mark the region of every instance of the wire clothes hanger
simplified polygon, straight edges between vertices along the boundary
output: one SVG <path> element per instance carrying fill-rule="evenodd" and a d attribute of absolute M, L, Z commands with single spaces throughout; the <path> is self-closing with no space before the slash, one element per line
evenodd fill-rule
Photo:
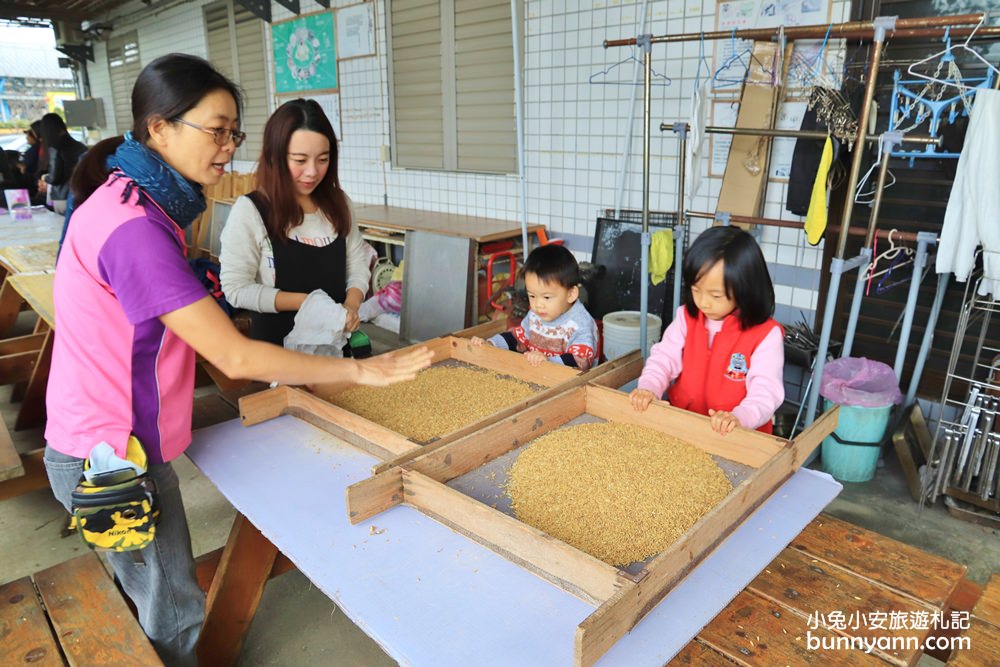
<path fill-rule="evenodd" d="M 839 84 L 830 78 L 838 70 L 831 65 L 826 56 L 828 43 L 833 23 L 830 22 L 819 49 L 812 59 L 799 55 L 799 61 L 807 66 L 807 74 L 802 81 L 803 86 L 821 85 L 825 87 L 835 89 L 839 88 Z M 825 66 L 826 76 L 823 75 Z"/>
<path fill-rule="evenodd" d="M 745 47 L 742 51 L 737 51 L 737 47 L 735 33 L 737 29 L 733 28 L 730 42 L 732 53 L 714 73 L 712 79 L 715 88 L 719 89 L 743 84 L 746 80 L 752 64 L 756 63 L 760 70 L 769 76 L 772 85 L 775 80 L 775 72 L 773 68 L 769 68 L 757 57 L 753 54 L 750 46 Z M 736 65 L 742 66 L 742 74 L 735 78 L 726 72 Z"/>
<path fill-rule="evenodd" d="M 622 60 L 611 65 L 605 69 L 594 73 L 588 79 L 588 83 L 599 85 L 625 85 L 629 86 L 633 85 L 633 81 L 617 80 L 602 80 L 602 78 L 610 76 L 611 72 L 620 66 L 629 63 L 643 64 L 642 60 L 634 56 L 634 51 L 627 57 Z M 669 77 L 654 70 L 651 70 L 651 86 L 667 86 L 671 85 L 672 81 Z M 641 82 L 634 85 L 643 85 Z"/>
<path fill-rule="evenodd" d="M 704 31 L 702 31 L 699 46 L 699 59 L 693 85 L 693 91 L 697 91 L 700 87 L 701 83 L 701 78 L 702 66 L 704 65 L 706 73 L 711 73 L 712 69 L 705 56 L 705 46 Z"/>
<path fill-rule="evenodd" d="M 861 192 L 871 176 L 880 165 L 882 160 L 885 159 L 883 148 L 883 135 L 879 135 L 878 142 L 878 158 L 859 181 L 855 191 L 855 203 L 872 205 L 874 201 L 874 196 L 877 191 L 877 184 L 872 186 L 867 192 Z M 884 185 L 884 190 L 896 184 L 896 178 L 892 172 L 888 170 L 887 174 L 892 180 Z"/>
<path fill-rule="evenodd" d="M 1000 76 L 1000 70 L 969 45 L 975 34 L 985 23 L 988 14 L 984 14 L 979 22 L 963 43 L 952 44 L 947 30 L 945 36 L 946 48 L 910 65 L 907 69 L 908 74 L 917 78 L 947 86 L 951 86 L 965 91 L 977 87 L 966 85 L 955 63 L 954 52 L 960 50 L 971 54 L 987 68 L 987 77 Z M 915 70 L 918 66 L 930 63 L 939 58 L 938 66 L 933 75 L 928 75 Z M 948 64 L 949 78 L 943 79 L 938 78 L 942 64 Z M 951 76 L 956 72 L 958 76 Z"/>
<path fill-rule="evenodd" d="M 732 54 L 723 63 L 713 74 L 712 80 L 716 88 L 722 88 L 735 85 L 742 85 L 746 78 L 750 67 L 750 61 L 745 58 L 751 54 L 751 49 L 748 47 L 743 50 L 738 52 L 736 48 L 735 27 L 732 32 L 731 39 Z M 719 76 L 724 72 L 737 63 L 743 67 L 743 74 L 738 78 L 733 78 L 727 75 L 726 77 Z"/>
<path fill-rule="evenodd" d="M 915 262 L 915 250 L 904 245 L 897 245 L 894 236 L 899 232 L 894 227 L 888 234 L 889 248 L 881 253 L 876 255 L 867 269 L 863 278 L 866 282 L 866 295 L 870 292 L 871 282 L 875 278 L 882 276 L 877 285 L 877 293 L 882 293 L 907 279 L 899 280 L 885 285 L 885 281 L 894 271 Z M 875 270 L 880 261 L 889 261 L 889 266 L 876 272 Z M 873 255 L 877 250 L 878 236 L 876 234 L 873 245 Z"/>

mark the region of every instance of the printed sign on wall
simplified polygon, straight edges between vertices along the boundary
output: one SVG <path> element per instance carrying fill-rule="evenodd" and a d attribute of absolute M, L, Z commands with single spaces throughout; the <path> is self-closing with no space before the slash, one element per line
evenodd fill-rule
<path fill-rule="evenodd" d="M 323 90 L 336 90 L 338 86 L 335 41 L 334 18 L 332 12 L 321 12 L 274 24 L 272 30 L 275 70 L 275 90 L 276 94 Z"/>

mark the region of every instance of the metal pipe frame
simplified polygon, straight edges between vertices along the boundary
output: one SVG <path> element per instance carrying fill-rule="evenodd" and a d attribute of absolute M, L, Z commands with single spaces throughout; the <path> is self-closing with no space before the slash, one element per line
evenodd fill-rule
<path fill-rule="evenodd" d="M 675 250 L 674 255 L 674 274 L 673 297 L 673 311 L 675 314 L 681 303 L 681 286 L 683 275 L 682 264 L 683 266 L 685 238 L 687 231 L 686 225 L 682 226 L 675 226 L 674 233 Z"/>
<path fill-rule="evenodd" d="M 649 227 L 650 159 L 651 123 L 651 44 L 648 40 L 649 35 L 645 35 L 642 41 L 644 69 L 643 150 L 642 232 L 641 237 L 640 281 L 640 325 L 639 348 L 644 360 L 648 355 L 648 334 L 647 330 L 648 312 L 648 284 L 650 237 Z"/>
<path fill-rule="evenodd" d="M 706 126 L 703 131 L 710 134 L 738 135 L 747 136 L 760 136 L 784 138 L 826 139 L 829 135 L 828 131 L 818 131 L 765 128 L 749 128 L 710 126 Z M 900 135 L 899 141 L 910 143 L 933 145 L 940 145 L 942 137 L 932 137 L 925 135 Z M 869 134 L 865 136 L 865 141 L 877 141 L 885 134 Z M 674 130 L 678 123 L 671 124 L 661 123 L 660 131 Z"/>
<path fill-rule="evenodd" d="M 848 323 L 841 353 L 842 357 L 848 357 L 851 353 L 856 332 L 865 285 L 863 274 L 859 272 L 859 276 L 855 283 L 855 287 L 848 319 Z M 859 255 L 862 259 L 861 266 L 866 267 L 870 265 L 873 253 L 871 248 L 866 246 L 861 249 Z"/>
<path fill-rule="evenodd" d="M 864 95 L 859 114 L 858 133 L 852 156 L 852 162 L 846 190 L 846 196 L 836 252 L 830 268 L 831 277 L 829 283 L 815 365 L 804 422 L 806 426 L 812 424 L 818 403 L 820 387 L 829 347 L 833 320 L 842 276 L 850 264 L 860 265 L 866 259 L 863 253 L 849 262 L 843 260 L 853 210 L 855 189 L 864 152 L 862 148 L 867 135 L 868 115 L 875 89 L 879 66 L 885 39 L 885 18 L 880 18 L 872 22 L 874 41 Z M 975 22 L 985 20 L 985 15 L 980 15 Z M 896 19 L 891 19 L 893 30 L 896 26 Z"/>
<path fill-rule="evenodd" d="M 872 261 L 873 253 L 872 245 L 877 231 L 877 221 L 888 172 L 888 166 L 892 151 L 900 139 L 900 133 L 894 133 L 883 142 L 875 193 L 868 225 L 865 234 L 866 238 L 860 253 L 864 258 L 863 266 L 868 267 Z M 842 352 L 842 357 L 849 357 L 853 348 L 853 344 L 860 312 L 865 285 L 864 272 L 859 271 L 854 290 Z M 853 192 L 851 201 L 853 204 L 854 198 Z"/>
<path fill-rule="evenodd" d="M 674 227 L 675 243 L 674 259 L 675 263 L 675 278 L 673 288 L 673 313 L 679 308 L 682 271 L 681 266 L 683 251 L 685 222 L 686 152 L 688 127 L 687 123 L 676 123 L 673 130 L 679 135 L 678 160 L 679 164 L 678 173 L 678 201 L 677 216 Z"/>
<path fill-rule="evenodd" d="M 896 19 L 893 37 L 917 38 L 944 35 L 944 29 L 959 26 L 971 26 L 966 34 L 970 34 L 977 24 L 986 20 L 987 13 L 980 13 L 919 18 Z M 785 26 L 784 37 L 790 41 L 801 39 L 819 39 L 829 34 L 833 38 L 870 39 L 876 37 L 879 30 L 878 21 L 874 20 L 804 26 Z M 779 35 L 779 27 L 730 31 L 699 32 L 670 35 L 652 36 L 652 44 L 737 38 L 748 40 L 771 40 Z M 603 41 L 604 48 L 637 45 L 635 37 Z M 991 35 L 1000 33 L 1000 29 L 984 25 L 977 30 L 976 34 Z M 956 30 L 952 29 L 950 34 L 957 36 Z"/>
<path fill-rule="evenodd" d="M 726 214 L 730 223 L 749 224 L 786 228 L 803 229 L 803 222 L 766 218 L 751 216 L 743 216 L 731 214 Z M 913 242 L 918 241 L 918 234 L 911 232 L 893 232 L 886 230 L 876 230 L 875 235 L 881 239 L 888 239 L 891 233 L 894 239 Z M 719 214 L 696 211 L 685 211 L 685 217 L 692 218 L 715 220 Z M 867 235 L 867 230 L 859 227 L 852 227 L 848 233 L 853 236 L 863 236 Z M 839 231 L 839 226 L 829 226 L 830 231 Z"/>
<path fill-rule="evenodd" d="M 904 312 L 904 317 L 893 368 L 897 378 L 901 380 L 903 367 L 911 333 L 915 307 L 920 287 L 920 279 L 927 262 L 928 246 L 937 244 L 936 235 L 926 232 L 918 234 L 917 251 L 914 259 L 913 278 L 910 282 L 908 294 Z"/>
<path fill-rule="evenodd" d="M 909 406 L 914 402 L 919 384 L 934 337 L 934 333 L 950 278 L 950 274 L 941 272 L 938 276 L 938 282 L 933 303 L 928 318 L 923 337 L 905 398 L 904 406 Z"/>
<path fill-rule="evenodd" d="M 873 38 L 873 46 L 863 100 L 859 110 L 859 125 L 847 187 L 845 204 L 834 258 L 831 262 L 831 274 L 821 333 L 805 417 L 806 426 L 812 424 L 819 396 L 819 389 L 828 351 L 833 317 L 842 276 L 845 271 L 859 267 L 866 258 L 864 253 L 850 260 L 843 260 L 847 238 L 851 230 L 851 218 L 863 151 L 862 147 L 867 138 L 867 119 L 874 93 L 887 30 L 892 31 L 896 37 L 917 37 L 926 35 L 916 33 L 932 28 L 971 25 L 977 27 L 987 19 L 988 13 L 971 14 L 909 19 L 899 19 L 895 17 L 880 17 L 870 21 L 771 29 L 757 29 L 659 36 L 641 35 L 637 38 L 604 41 L 604 47 L 640 45 L 644 48 L 644 127 L 642 243 L 641 275 L 645 279 L 648 269 L 649 231 L 649 174 L 651 44 L 737 37 L 744 39 L 773 39 L 781 32 L 787 40 L 819 38 L 823 36 Z M 640 351 L 646 357 L 647 337 L 646 331 L 648 288 L 643 278 L 641 284 L 640 335 Z M 871 222 L 865 238 L 875 233 Z M 881 171 L 888 169 L 886 159 Z M 992 28 L 983 34 L 993 34 Z M 926 241 L 924 251 L 926 259 Z"/>

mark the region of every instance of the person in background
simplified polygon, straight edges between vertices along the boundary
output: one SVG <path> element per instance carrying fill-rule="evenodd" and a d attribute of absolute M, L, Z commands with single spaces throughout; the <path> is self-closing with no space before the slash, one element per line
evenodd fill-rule
<path fill-rule="evenodd" d="M 0 189 L 19 189 L 24 187 L 24 181 L 22 172 L 18 168 L 19 154 L 15 151 L 0 150 Z M 0 206 L 4 202 L 0 200 Z"/>
<path fill-rule="evenodd" d="M 358 311 L 369 285 L 370 271 L 360 231 L 354 221 L 350 201 L 341 187 L 338 172 L 338 150 L 335 132 L 318 102 L 298 98 L 282 104 L 266 122 L 257 172 L 258 190 L 235 201 L 222 233 L 220 259 L 222 288 L 227 300 L 235 307 L 252 311 L 251 337 L 280 344 L 293 329 L 296 314 L 312 291 L 321 290 L 334 302 L 346 308 L 345 333 L 358 329 Z"/>
<path fill-rule="evenodd" d="M 509 331 L 493 336 L 485 341 L 478 337 L 471 338 L 473 346 L 480 346 L 485 342 L 496 347 L 524 353 L 531 364 L 537 366 L 546 360 L 586 370 L 596 363 L 597 335 L 596 323 L 579 300 L 580 273 L 578 263 L 570 251 L 561 245 L 549 244 L 537 248 L 530 253 L 522 270 L 529 301 L 530 309 L 520 325 Z"/>
<path fill-rule="evenodd" d="M 38 181 L 38 192 L 47 193 L 47 200 L 51 201 L 56 213 L 65 213 L 70 190 L 70 178 L 77 163 L 87 150 L 86 146 L 71 136 L 61 116 L 54 113 L 46 113 L 41 120 L 41 133 L 48 162 L 47 172 Z"/>
<path fill-rule="evenodd" d="M 133 130 L 94 145 L 77 167 L 71 182 L 77 207 L 56 267 L 53 295 L 57 328 L 48 383 L 44 462 L 54 496 L 69 510 L 86 461 L 95 464 L 94 451 L 112 449 L 117 459 L 129 460 L 130 443 L 137 438 L 148 460 L 147 474 L 156 485 L 160 516 L 152 543 L 138 551 L 107 551 L 108 560 L 122 586 L 135 605 L 140 623 L 166 665 L 197 665 L 195 649 L 204 615 L 204 596 L 195 578 L 195 564 L 177 476 L 170 463 L 190 445 L 196 352 L 229 377 L 302 384 L 384 385 L 409 379 L 431 362 L 427 349 L 359 360 L 309 356 L 243 337 L 193 273 L 187 261 L 183 230 L 206 208 L 202 187 L 219 181 L 245 135 L 240 129 L 240 90 L 202 58 L 173 53 L 153 60 L 139 74 L 132 93 Z"/>
<path fill-rule="evenodd" d="M 24 133 L 29 147 L 23 152 L 20 163 L 21 172 L 32 177 L 37 174 L 39 166 L 39 152 L 41 147 L 39 134 L 40 130 L 40 121 L 35 121 Z"/>
<path fill-rule="evenodd" d="M 750 234 L 736 227 L 722 226 L 711 228 L 699 235 L 685 255 L 683 263 L 684 301 L 659 343 L 653 346 L 636 388 L 629 396 L 634 410 L 645 411 L 652 400 L 661 398 L 666 390 L 671 405 L 709 416 L 712 429 L 725 436 L 738 426 L 772 433 L 772 417 L 784 400 L 783 370 L 784 360 L 783 333 L 781 326 L 772 318 L 775 301 L 773 287 L 761 249 Z"/>
<path fill-rule="evenodd" d="M 25 132 L 26 138 L 29 145 L 22 155 L 19 165 L 30 193 L 33 204 L 44 204 L 44 193 L 39 200 L 38 193 L 38 181 L 44 171 L 42 167 L 43 147 L 41 140 L 41 120 L 33 122 Z"/>

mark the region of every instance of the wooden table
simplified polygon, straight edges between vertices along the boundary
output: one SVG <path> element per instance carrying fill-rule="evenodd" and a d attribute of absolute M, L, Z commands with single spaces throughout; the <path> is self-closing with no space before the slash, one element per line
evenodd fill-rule
<path fill-rule="evenodd" d="M 369 240 L 399 244 L 400 234 L 404 237 L 406 264 L 400 330 L 401 338 L 414 342 L 476 324 L 479 316 L 479 285 L 480 257 L 482 246 L 493 241 L 512 240 L 520 248 L 522 231 L 520 223 L 497 219 L 377 205 L 361 205 L 354 208 L 355 221 Z M 530 224 L 527 232 L 544 238 L 544 225 Z"/>
<path fill-rule="evenodd" d="M 342 445 L 333 437 L 288 416 L 245 429 L 229 421 L 198 433 L 188 455 L 236 506 L 259 522 L 261 531 L 239 514 L 210 589 L 201 655 L 206 664 L 234 664 L 267 579 L 285 562 L 279 548 L 396 659 L 409 664 L 570 664 L 574 628 L 593 608 L 407 507 L 396 507 L 359 526 L 349 527 L 343 515 L 343 484 L 365 477 L 370 458 Z M 961 606 L 965 567 L 821 514 L 798 535 L 798 527 L 775 547 L 776 558 L 735 590 L 736 598 L 712 619 L 718 608 L 687 631 L 699 602 L 682 612 L 670 606 L 680 587 L 694 580 L 693 599 L 704 598 L 727 576 L 716 567 L 713 580 L 698 576 L 727 545 L 726 541 L 598 665 L 663 665 L 675 655 L 672 664 L 764 665 L 787 664 L 909 665 L 921 655 L 918 649 L 867 654 L 859 650 L 810 652 L 806 644 L 809 617 L 814 613 L 867 611 L 928 612 Z M 785 530 L 784 522 L 767 513 L 773 498 L 743 526 L 751 533 Z M 872 634 L 820 626 L 811 633 L 823 637 Z M 271 490 L 263 501 L 258 489 L 263 473 Z M 273 456 L 275 442 L 283 445 L 280 464 Z M 755 549 L 739 551 L 745 559 L 753 558 Z M 932 633 L 929 629 L 915 633 L 918 641 Z M 291 517 L 309 507 L 307 518 Z"/>
<path fill-rule="evenodd" d="M 58 248 L 57 240 L 43 243 L 0 248 L 0 267 L 13 274 L 24 273 L 50 272 L 55 270 Z"/>
<path fill-rule="evenodd" d="M 47 210 L 43 207 L 33 207 L 31 220 L 14 220 L 8 213 L 0 214 L 0 248 L 51 242 L 58 242 L 61 236 L 64 216 Z"/>
<path fill-rule="evenodd" d="M 24 273 L 8 276 L 3 287 L 12 289 L 39 317 L 33 335 L 3 342 L 22 341 L 29 352 L 35 354 L 26 384 L 15 389 L 14 399 L 22 400 L 14 430 L 39 426 L 45 419 L 45 391 L 50 368 L 55 322 L 53 295 L 54 273 L 44 272 L 40 273 Z M 9 374 L 4 380 L 3 384 L 21 384 L 26 380 L 19 376 L 12 378 Z"/>
<path fill-rule="evenodd" d="M 498 240 L 520 237 L 522 229 L 518 222 L 490 218 L 378 205 L 357 205 L 354 209 L 355 220 L 359 227 L 376 229 L 391 232 L 424 231 L 470 239 L 480 244 Z M 528 224 L 529 235 L 545 229 L 544 225 L 536 224 Z"/>
<path fill-rule="evenodd" d="M 12 400 L 20 400 L 21 404 L 15 425 L 15 430 L 42 424 L 45 412 L 45 392 L 50 366 L 53 340 L 54 310 L 52 297 L 53 273 L 8 274 L 0 291 L 0 329 L 5 330 L 10 327 L 20 311 L 22 303 L 27 303 L 39 316 L 34 332 L 28 335 L 0 340 L 0 384 L 14 384 Z M 41 469 L 39 456 L 32 456 L 27 460 L 17 452 L 6 426 L 0 419 L 0 481 L 23 477 L 29 470 L 35 478 Z M 38 480 L 25 480 L 25 484 L 17 484 L 18 489 L 32 489 Z M 19 492 L 11 487 L 0 491 L 0 497 L 15 495 Z M 14 256 L 22 259 L 36 257 L 32 252 Z M 15 264 L 23 267 L 27 262 L 18 264 L 18 259 Z"/>

